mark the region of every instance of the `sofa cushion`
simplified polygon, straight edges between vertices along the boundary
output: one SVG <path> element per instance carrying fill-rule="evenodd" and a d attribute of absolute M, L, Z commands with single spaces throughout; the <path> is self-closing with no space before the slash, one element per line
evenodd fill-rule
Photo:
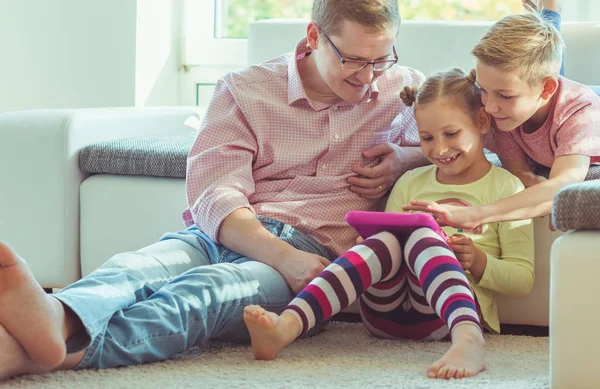
<path fill-rule="evenodd" d="M 79 164 L 81 170 L 86 173 L 93 174 L 99 173 L 121 175 L 135 175 L 180 178 L 186 178 L 186 163 L 187 157 L 196 137 L 195 131 L 188 134 L 169 136 L 153 136 L 122 139 L 91 144 L 80 151 Z"/>
<path fill-rule="evenodd" d="M 570 185 L 562 189 L 555 195 L 552 216 L 552 221 L 555 228 L 565 231 L 573 229 L 577 230 L 600 229 L 600 180 L 596 180 L 598 179 Z"/>

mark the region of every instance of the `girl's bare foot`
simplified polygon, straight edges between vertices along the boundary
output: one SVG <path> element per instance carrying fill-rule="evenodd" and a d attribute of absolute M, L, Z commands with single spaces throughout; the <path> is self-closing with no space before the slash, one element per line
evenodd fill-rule
<path fill-rule="evenodd" d="M 485 342 L 480 329 L 477 326 L 466 323 L 455 326 L 452 333 L 452 344 L 450 348 L 444 356 L 429 367 L 427 371 L 427 377 L 432 378 L 450 379 L 453 378 L 465 378 L 474 376 L 482 371 L 486 369 L 484 346 Z"/>
<path fill-rule="evenodd" d="M 4 380 L 8 378 L 24 374 L 41 374 L 50 371 L 50 369 L 45 367 L 34 364 L 18 341 L 7 332 L 4 327 L 0 326 L 0 381 Z"/>
<path fill-rule="evenodd" d="M 272 312 L 267 311 L 260 306 L 252 305 L 245 308 L 243 318 L 251 337 L 252 352 L 257 360 L 272 360 L 276 358 L 281 351 L 295 339 L 300 331 L 300 324 L 294 315 L 287 312 L 285 312 L 280 316 Z"/>
<path fill-rule="evenodd" d="M 0 325 L 21 345 L 33 363 L 49 368 L 56 367 L 64 361 L 66 353 L 65 337 L 63 335 L 64 310 L 61 303 L 54 298 L 46 294 L 33 277 L 26 262 L 22 259 L 7 246 L 0 242 Z"/>

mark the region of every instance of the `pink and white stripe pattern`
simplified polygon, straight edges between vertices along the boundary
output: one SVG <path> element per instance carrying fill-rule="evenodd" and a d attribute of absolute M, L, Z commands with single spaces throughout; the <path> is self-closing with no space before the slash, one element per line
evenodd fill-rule
<path fill-rule="evenodd" d="M 301 292 L 285 310 L 295 315 L 301 324 L 301 335 L 320 322 L 339 312 L 360 297 L 362 318 L 368 329 L 378 336 L 384 337 L 432 340 L 444 338 L 454 326 L 465 321 L 480 325 L 479 317 L 473 295 L 464 272 L 451 250 L 442 238 L 430 229 L 422 228 L 413 232 L 407 240 L 404 250 L 404 262 L 400 243 L 392 234 L 385 232 L 377 234 L 352 248 L 330 265 Z"/>

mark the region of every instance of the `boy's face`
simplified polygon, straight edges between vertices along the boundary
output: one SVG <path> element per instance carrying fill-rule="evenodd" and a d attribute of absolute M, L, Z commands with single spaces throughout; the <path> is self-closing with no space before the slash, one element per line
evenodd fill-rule
<path fill-rule="evenodd" d="M 482 166 L 479 162 L 486 160 L 483 151 L 483 135 L 487 130 L 489 123 L 489 117 L 482 109 L 479 116 L 480 122 L 475 124 L 472 117 L 465 112 L 456 102 L 449 99 L 442 99 L 419 106 L 415 111 L 415 115 L 419 132 L 421 148 L 426 158 L 438 167 L 438 179 L 448 178 L 447 180 L 465 179 L 470 182 L 478 178 L 477 174 Z"/>
<path fill-rule="evenodd" d="M 536 116 L 537 111 L 548 102 L 542 98 L 543 85 L 540 81 L 539 87 L 532 87 L 513 72 L 502 72 L 496 68 L 477 60 L 476 64 L 477 82 L 481 88 L 482 101 L 486 111 L 490 114 L 498 129 L 505 131 L 510 131 L 515 129 Z"/>
<path fill-rule="evenodd" d="M 383 74 L 383 71 L 374 71 L 372 64 L 359 71 L 342 69 L 342 65 L 340 60 L 329 42 L 324 38 L 318 41 L 317 48 L 313 53 L 316 61 L 317 70 L 324 85 L 321 92 L 330 95 L 334 95 L 343 100 L 352 103 L 360 102 L 372 83 Z M 348 21 L 341 21 L 339 34 L 328 36 L 344 59 L 349 60 L 357 60 L 372 61 L 393 59 L 393 46 L 397 28 L 393 28 L 375 33 L 369 31 L 363 26 L 357 23 Z M 311 33 L 315 34 L 319 30 L 315 26 L 312 32 L 309 26 L 309 41 L 311 37 Z"/>

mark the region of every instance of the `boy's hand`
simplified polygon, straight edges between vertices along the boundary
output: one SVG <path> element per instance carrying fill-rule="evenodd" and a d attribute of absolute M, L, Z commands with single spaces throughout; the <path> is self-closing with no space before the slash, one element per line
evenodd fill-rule
<path fill-rule="evenodd" d="M 440 226 L 448 226 L 459 229 L 477 231 L 476 229 L 482 225 L 478 221 L 477 208 L 468 206 L 447 204 L 441 204 L 435 201 L 423 200 L 411 200 L 409 204 L 402 207 L 403 211 L 410 211 L 423 212 L 431 214 Z"/>
<path fill-rule="evenodd" d="M 487 264 L 487 258 L 486 254 L 475 246 L 471 238 L 465 235 L 459 234 L 455 234 L 450 237 L 447 242 L 450 247 L 454 252 L 459 262 L 464 270 L 469 270 L 473 276 L 479 279 L 483 276 L 483 273 Z"/>

